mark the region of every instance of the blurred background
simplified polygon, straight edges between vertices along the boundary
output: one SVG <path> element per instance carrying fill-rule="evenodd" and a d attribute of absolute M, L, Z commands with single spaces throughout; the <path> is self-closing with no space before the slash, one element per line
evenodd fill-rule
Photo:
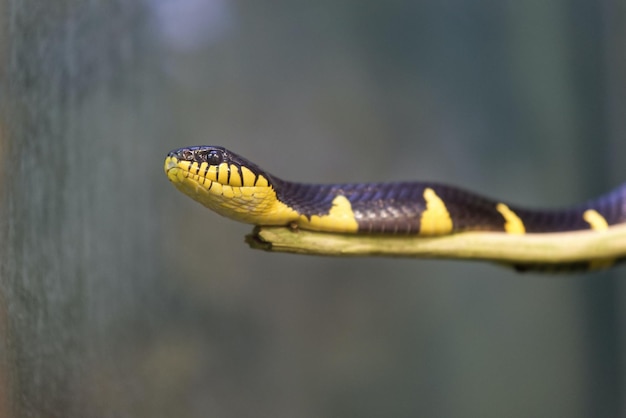
<path fill-rule="evenodd" d="M 174 190 L 161 169 L 168 150 L 192 144 L 223 145 L 249 158 L 279 177 L 310 182 L 433 180 L 450 183 L 517 204 L 551 207 L 580 202 L 609 190 L 626 180 L 626 9 L 625 1 L 357 0 L 275 1 L 205 0 L 0 0 L 0 417 L 529 417 L 625 417 L 626 268 L 571 276 L 521 275 L 491 264 L 432 260 L 340 259 L 265 253 L 249 249 L 242 239 L 252 228 L 221 218 Z"/>

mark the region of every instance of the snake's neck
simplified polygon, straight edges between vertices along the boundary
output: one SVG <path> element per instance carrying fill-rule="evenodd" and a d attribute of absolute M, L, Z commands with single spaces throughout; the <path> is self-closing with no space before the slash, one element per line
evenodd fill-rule
<path fill-rule="evenodd" d="M 272 180 L 277 200 L 282 203 L 295 210 L 298 214 L 306 217 L 317 216 L 323 216 L 328 214 L 333 205 L 333 201 L 339 195 L 344 194 L 340 186 L 331 184 L 310 184 L 295 182 L 291 182 L 273 178 Z"/>
<path fill-rule="evenodd" d="M 329 232 L 348 232 L 352 233 L 358 231 L 358 224 L 348 197 L 350 185 L 316 184 L 308 184 L 284 181 L 279 179 L 274 179 L 278 212 L 288 211 L 298 216 L 289 223 L 304 229 Z"/>

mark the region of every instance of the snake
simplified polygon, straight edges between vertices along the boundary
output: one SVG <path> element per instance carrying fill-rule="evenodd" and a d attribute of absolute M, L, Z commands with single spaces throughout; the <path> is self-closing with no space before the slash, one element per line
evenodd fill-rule
<path fill-rule="evenodd" d="M 163 168 L 168 178 L 178 190 L 215 212 L 230 219 L 260 226 L 288 226 L 292 228 L 327 233 L 434 237 L 453 234 L 491 232 L 514 235 L 554 233 L 589 230 L 601 232 L 626 222 L 626 184 L 608 193 L 584 203 L 561 209 L 535 209 L 516 206 L 456 187 L 434 182 L 406 182 L 323 184 L 303 183 L 284 180 L 268 172 L 249 160 L 223 147 L 202 145 L 174 149 L 167 154 Z M 579 263 L 575 267 L 588 267 L 588 263 Z"/>

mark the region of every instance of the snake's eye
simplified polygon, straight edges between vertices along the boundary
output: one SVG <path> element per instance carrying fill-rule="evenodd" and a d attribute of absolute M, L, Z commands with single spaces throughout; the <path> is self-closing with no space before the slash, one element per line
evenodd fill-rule
<path fill-rule="evenodd" d="M 206 161 L 207 161 L 209 165 L 219 165 L 222 161 L 223 160 L 222 155 L 220 152 L 214 150 L 210 151 L 206 154 Z"/>
<path fill-rule="evenodd" d="M 210 165 L 220 165 L 223 161 L 223 154 L 216 150 L 210 150 L 202 149 L 197 151 L 196 152 L 196 160 L 199 162 L 206 162 Z"/>

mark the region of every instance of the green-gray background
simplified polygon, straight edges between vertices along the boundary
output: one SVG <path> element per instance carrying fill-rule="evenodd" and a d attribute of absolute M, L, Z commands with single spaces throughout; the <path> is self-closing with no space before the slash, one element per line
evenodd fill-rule
<path fill-rule="evenodd" d="M 626 334 L 624 269 L 569 277 L 521 275 L 488 264 L 421 260 L 312 258 L 252 251 L 242 241 L 250 228 L 216 216 L 176 191 L 162 172 L 163 157 L 169 149 L 192 144 L 221 144 L 244 155 L 281 177 L 318 182 L 423 179 L 448 182 L 516 203 L 550 206 L 570 204 L 604 192 L 626 179 L 626 6 L 623 1 L 363 0 L 270 1 L 200 0 L 0 0 L 0 417 L 64 417 L 612 417 L 626 415 L 624 346 Z"/>

